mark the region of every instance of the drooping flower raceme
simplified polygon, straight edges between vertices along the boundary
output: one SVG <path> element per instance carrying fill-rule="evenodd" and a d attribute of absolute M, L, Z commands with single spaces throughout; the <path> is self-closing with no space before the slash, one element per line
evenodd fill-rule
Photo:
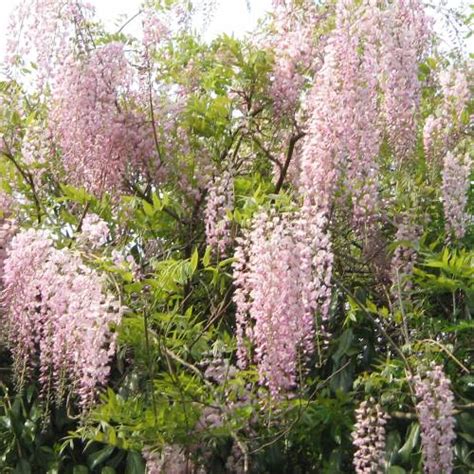
<path fill-rule="evenodd" d="M 2 283 L 1 281 L 3 274 L 3 270 L 7 247 L 15 231 L 14 222 L 10 218 L 12 206 L 12 196 L 1 190 L 0 191 L 0 287 Z"/>
<path fill-rule="evenodd" d="M 345 12 L 345 21 L 341 47 L 345 41 L 347 58 L 343 66 L 341 108 L 347 107 L 345 120 L 346 132 L 343 145 L 347 151 L 348 164 L 347 179 L 348 188 L 352 193 L 354 226 L 360 235 L 368 236 L 379 210 L 378 169 L 377 159 L 381 143 L 382 134 L 379 116 L 378 93 L 379 86 L 377 78 L 380 68 L 378 61 L 378 43 L 380 39 L 380 10 L 368 1 L 351 15 L 350 11 Z"/>
<path fill-rule="evenodd" d="M 31 229 L 17 234 L 12 240 L 5 263 L 3 279 L 5 288 L 3 300 L 9 345 L 13 354 L 15 375 L 20 386 L 38 370 L 42 396 L 47 400 L 54 399 L 60 401 L 67 395 L 76 395 L 83 409 L 87 409 L 96 397 L 97 387 L 106 383 L 109 373 L 109 363 L 115 349 L 115 338 L 110 326 L 120 322 L 121 308 L 113 297 L 103 292 L 103 280 L 97 272 L 85 266 L 79 257 L 68 249 L 56 250 L 50 235 L 45 231 Z"/>
<path fill-rule="evenodd" d="M 80 242 L 89 243 L 93 248 L 102 246 L 106 243 L 110 233 L 109 227 L 105 221 L 95 214 L 88 214 L 84 217 L 81 228 L 81 232 L 79 238 Z"/>
<path fill-rule="evenodd" d="M 352 3 L 342 1 L 337 4 L 336 27 L 326 45 L 323 66 L 316 76 L 315 84 L 308 97 L 306 105 L 310 116 L 302 149 L 301 162 L 300 190 L 305 199 L 301 219 L 305 223 L 308 248 L 305 266 L 313 274 L 312 300 L 309 304 L 326 319 L 328 315 L 331 293 L 332 253 L 328 226 L 333 198 L 344 171 L 347 171 L 349 186 L 353 193 L 354 207 L 354 220 L 359 228 L 363 227 L 377 207 L 378 195 L 376 178 L 377 166 L 375 161 L 380 143 L 380 134 L 378 128 L 377 91 L 376 87 L 377 67 L 372 57 L 375 32 L 377 25 L 373 18 L 374 12 L 372 6 L 365 9 L 355 8 Z M 361 50 L 366 52 L 361 57 Z"/>
<path fill-rule="evenodd" d="M 50 78 L 62 73 L 61 69 L 69 53 L 75 45 L 82 51 L 89 49 L 90 37 L 87 31 L 87 22 L 91 21 L 95 13 L 93 6 L 81 0 L 24 0 L 19 3 L 10 19 L 7 42 L 7 64 L 14 65 L 22 58 L 29 58 L 36 64 L 39 86 L 42 87 Z"/>
<path fill-rule="evenodd" d="M 160 453 L 147 450 L 143 450 L 142 454 L 146 462 L 146 466 L 145 470 L 146 474 L 185 474 L 189 472 L 195 472 L 195 466 L 186 454 L 183 448 L 178 445 L 165 445 Z"/>
<path fill-rule="evenodd" d="M 385 459 L 385 427 L 388 417 L 379 404 L 372 399 L 361 403 L 356 411 L 356 423 L 352 434 L 353 444 L 356 449 L 353 460 L 354 467 L 357 474 L 382 474 L 384 471 Z"/>
<path fill-rule="evenodd" d="M 3 279 L 3 275 L 4 263 L 7 256 L 7 248 L 12 237 L 14 232 L 14 225 L 12 221 L 2 216 L 0 219 L 0 286 L 2 286 L 1 281 Z"/>
<path fill-rule="evenodd" d="M 339 70 L 343 60 L 341 56 L 344 45 L 339 44 L 341 40 L 338 26 L 336 31 L 328 41 L 325 52 L 324 64 L 316 77 L 314 86 L 308 97 L 307 106 L 311 114 L 307 126 L 307 134 L 302 145 L 300 185 L 304 200 L 301 220 L 306 223 L 307 249 L 303 264 L 307 271 L 314 274 L 312 294 L 313 298 L 309 303 L 315 310 L 321 312 L 323 319 L 327 317 L 331 292 L 330 285 L 333 258 L 331 249 L 330 236 L 327 228 L 331 203 L 340 175 L 340 163 L 342 155 L 341 137 L 344 133 L 342 112 L 339 106 L 339 91 L 342 79 Z"/>
<path fill-rule="evenodd" d="M 465 73 L 461 70 L 452 68 L 439 74 L 439 80 L 443 95 L 442 101 L 435 113 L 429 116 L 426 120 L 423 131 L 423 140 L 425 152 L 427 159 L 432 162 L 436 162 L 444 156 L 447 150 L 454 149 L 459 138 L 460 133 L 463 129 L 462 116 L 470 97 L 469 85 Z"/>
<path fill-rule="evenodd" d="M 303 247 L 299 242 L 298 221 L 288 216 L 269 215 L 263 211 L 255 219 L 251 230 L 238 249 L 234 266 L 235 284 L 237 289 L 234 299 L 237 305 L 237 331 L 239 346 L 244 345 L 246 336 L 254 347 L 254 359 L 258 366 L 261 382 L 267 385 L 274 396 L 295 387 L 297 380 L 298 367 L 313 350 L 314 323 L 307 293 L 309 278 L 302 263 L 301 251 Z M 245 365 L 246 349 L 239 347 L 240 366 Z"/>
<path fill-rule="evenodd" d="M 402 161 L 410 155 L 415 144 L 417 131 L 416 122 L 421 92 L 421 88 L 418 76 L 419 64 L 426 50 L 430 31 L 430 25 L 422 3 L 418 0 L 401 0 L 391 3 L 387 2 L 382 12 L 381 25 L 381 48 L 380 52 L 381 62 L 381 84 L 383 92 L 383 114 L 387 129 L 387 133 L 390 143 L 398 161 Z"/>
<path fill-rule="evenodd" d="M 43 173 L 51 162 L 54 155 L 52 144 L 52 136 L 45 124 L 33 124 L 28 127 L 23 138 L 21 151 L 23 163 L 27 166 L 37 186 L 39 185 L 39 182 Z"/>
<path fill-rule="evenodd" d="M 155 51 L 162 41 L 169 33 L 169 26 L 165 23 L 164 18 L 162 18 L 154 8 L 149 8 L 144 11 L 142 17 L 143 34 L 142 43 L 148 55 L 150 51 Z"/>
<path fill-rule="evenodd" d="M 206 234 L 207 244 L 219 252 L 220 257 L 225 256 L 226 251 L 232 242 L 231 227 L 231 221 L 227 213 L 234 211 L 234 200 L 233 177 L 229 171 L 226 171 L 220 176 L 215 177 L 209 188 L 208 193 L 205 211 Z"/>
<path fill-rule="evenodd" d="M 294 2 L 288 2 L 288 5 L 275 5 L 275 27 L 276 31 L 269 41 L 269 45 L 274 53 L 275 57 L 270 93 L 273 99 L 275 110 L 278 115 L 294 113 L 304 85 L 304 73 L 309 71 L 312 67 L 315 57 L 313 50 L 313 40 L 312 36 L 317 23 L 314 7 L 310 2 L 304 2 L 304 6 L 296 7 Z M 304 11 L 304 15 L 300 18 L 299 13 Z"/>
<path fill-rule="evenodd" d="M 453 67 L 442 71 L 439 78 L 443 94 L 443 99 L 445 110 L 451 109 L 454 118 L 459 121 L 464 110 L 471 96 L 468 81 L 465 73 L 458 69 Z"/>
<path fill-rule="evenodd" d="M 146 463 L 145 470 L 146 474 L 161 474 L 162 470 L 161 471 L 160 453 L 150 451 L 146 449 L 142 451 L 142 455 Z"/>
<path fill-rule="evenodd" d="M 467 224 L 470 217 L 466 210 L 472 165 L 472 161 L 470 157 L 467 153 L 464 155 L 448 152 L 444 158 L 442 182 L 442 197 L 445 219 L 446 232 L 458 239 L 462 238 L 465 233 Z"/>
<path fill-rule="evenodd" d="M 453 444 L 456 437 L 455 431 L 454 408 L 454 397 L 450 385 L 450 381 L 445 374 L 443 368 L 438 365 L 433 365 L 423 378 L 418 375 L 413 377 L 414 388 L 418 401 L 416 406 L 420 423 L 424 469 L 427 474 L 450 474 L 453 469 Z"/>
<path fill-rule="evenodd" d="M 135 170 L 140 170 L 149 177 L 157 179 L 163 172 L 157 154 L 151 126 L 144 115 L 128 109 L 128 105 L 120 101 L 122 94 L 131 90 L 132 72 L 125 57 L 123 44 L 118 43 L 110 43 L 93 51 L 86 57 L 82 59 L 70 56 L 65 63 L 63 73 L 53 84 L 52 98 L 51 125 L 54 140 L 58 143 L 61 150 L 63 163 L 69 178 L 75 185 L 84 186 L 90 191 L 96 194 L 123 188 L 130 166 Z"/>
<path fill-rule="evenodd" d="M 401 216 L 395 236 L 395 241 L 399 243 L 394 252 L 391 263 L 391 277 L 393 292 L 398 295 L 400 291 L 410 290 L 411 286 L 411 282 L 407 279 L 411 274 L 416 263 L 417 253 L 415 247 L 422 233 L 422 227 L 414 222 L 410 215 L 406 214 Z"/>

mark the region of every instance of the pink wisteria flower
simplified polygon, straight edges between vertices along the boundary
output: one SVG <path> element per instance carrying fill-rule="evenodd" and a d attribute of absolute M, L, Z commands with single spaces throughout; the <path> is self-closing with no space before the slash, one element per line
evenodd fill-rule
<path fill-rule="evenodd" d="M 426 158 L 432 163 L 436 163 L 444 157 L 449 150 L 454 150 L 458 141 L 462 136 L 462 132 L 465 128 L 463 121 L 463 115 L 470 97 L 469 85 L 465 72 L 452 66 L 449 70 L 443 71 L 439 74 L 439 80 L 442 92 L 442 99 L 441 103 L 434 113 L 426 119 L 423 131 L 423 141 Z"/>
<path fill-rule="evenodd" d="M 466 210 L 468 199 L 468 192 L 471 184 L 470 177 L 472 170 L 472 158 L 467 154 L 456 154 L 448 152 L 445 157 L 443 162 L 442 191 L 442 199 L 444 211 L 446 231 L 449 235 L 453 235 L 457 239 L 461 239 L 465 234 L 467 225 L 471 217 Z"/>
<path fill-rule="evenodd" d="M 52 87 L 51 127 L 53 138 L 58 144 L 62 153 L 62 161 L 67 174 L 73 184 L 84 187 L 96 195 L 125 188 L 129 165 L 141 171 L 154 180 L 159 180 L 163 172 L 153 136 L 153 130 L 145 115 L 131 110 L 121 99 L 124 93 L 131 91 L 132 71 L 125 56 L 123 43 L 110 43 L 96 49 L 83 60 L 70 55 L 64 63 L 62 74 L 57 77 Z"/>
<path fill-rule="evenodd" d="M 313 351 L 314 324 L 312 311 L 307 303 L 310 298 L 307 292 L 309 291 L 307 269 L 302 263 L 301 246 L 298 240 L 298 220 L 292 220 L 291 216 L 276 216 L 262 212 L 256 216 L 251 230 L 248 235 L 248 242 L 244 239 L 236 253 L 234 268 L 236 291 L 234 299 L 237 305 L 237 334 L 239 346 L 238 354 L 240 366 L 245 366 L 248 354 L 245 346 L 247 337 L 254 347 L 253 357 L 259 368 L 260 381 L 268 386 L 272 394 L 276 396 L 295 387 L 297 383 L 298 365 L 306 359 Z"/>
<path fill-rule="evenodd" d="M 80 236 L 79 237 L 79 242 L 89 243 L 94 248 L 102 246 L 106 243 L 110 235 L 110 231 L 107 223 L 96 214 L 87 214 L 84 218 L 82 223 Z"/>
<path fill-rule="evenodd" d="M 418 401 L 416 407 L 418 414 L 421 430 L 422 449 L 424 465 L 424 471 L 428 474 L 450 474 L 453 469 L 453 444 L 456 438 L 454 414 L 454 399 L 449 378 L 445 374 L 443 368 L 438 365 L 433 365 L 423 377 L 417 375 L 413 377 L 414 388 Z"/>
<path fill-rule="evenodd" d="M 97 388 L 107 382 L 110 369 L 109 364 L 115 350 L 115 336 L 111 328 L 120 322 L 122 309 L 117 301 L 103 290 L 105 282 L 96 271 L 84 265 L 78 255 L 68 249 L 56 249 L 49 232 L 31 229 L 19 233 L 13 238 L 5 261 L 3 277 L 4 289 L 3 302 L 8 341 L 14 358 L 15 376 L 20 386 L 38 372 L 42 397 L 48 401 L 53 398 L 58 402 L 63 400 L 66 395 L 75 395 L 83 409 L 87 409 L 96 398 Z"/>
<path fill-rule="evenodd" d="M 234 210 L 234 184 L 232 174 L 227 170 L 220 176 L 216 176 L 209 186 L 208 193 L 204 215 L 206 228 L 206 236 L 207 244 L 217 251 L 221 257 L 226 255 L 226 252 L 233 241 L 232 232 L 232 223 L 228 214 Z"/>
<path fill-rule="evenodd" d="M 274 54 L 275 58 L 271 81 L 270 93 L 273 99 L 275 112 L 278 116 L 295 114 L 305 81 L 305 75 L 313 68 L 316 57 L 313 46 L 314 41 L 313 34 L 318 21 L 313 3 L 307 1 L 300 5 L 296 6 L 295 2 L 288 2 L 287 6 L 284 2 L 274 2 L 275 18 L 275 32 L 268 41 L 268 45 Z"/>
<path fill-rule="evenodd" d="M 385 427 L 388 417 L 379 404 L 372 399 L 361 402 L 356 411 L 356 421 L 352 435 L 354 445 L 356 449 L 353 460 L 354 467 L 357 474 L 381 474 L 385 472 Z"/>

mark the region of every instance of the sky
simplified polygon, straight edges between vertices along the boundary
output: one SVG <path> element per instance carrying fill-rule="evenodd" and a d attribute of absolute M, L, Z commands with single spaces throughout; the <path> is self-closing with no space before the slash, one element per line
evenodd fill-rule
<path fill-rule="evenodd" d="M 238 36 L 242 36 L 245 32 L 253 29 L 262 15 L 270 9 L 271 0 L 250 0 L 251 10 L 247 9 L 247 0 L 218 0 L 218 6 L 213 18 L 206 30 L 205 37 L 210 38 L 214 37 L 220 33 L 224 32 Z M 89 0 L 96 8 L 98 16 L 113 30 L 119 16 L 124 15 L 130 17 L 138 12 L 142 0 Z M 4 57 L 5 39 L 9 16 L 15 6 L 21 0 L 0 0 L 0 59 Z M 449 7 L 458 6 L 462 0 L 438 0 L 443 2 Z M 133 28 L 139 28 L 140 24 L 139 20 L 128 25 L 128 32 L 133 34 Z M 470 51 L 474 53 L 474 37 L 472 37 L 469 46 Z M 440 33 L 443 27 L 442 23 L 438 23 L 437 28 Z"/>

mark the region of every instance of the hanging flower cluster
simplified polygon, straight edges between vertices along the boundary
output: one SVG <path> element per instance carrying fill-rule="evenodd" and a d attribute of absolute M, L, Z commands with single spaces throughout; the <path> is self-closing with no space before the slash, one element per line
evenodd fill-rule
<path fill-rule="evenodd" d="M 424 471 L 429 474 L 451 473 L 453 469 L 453 446 L 456 436 L 454 428 L 455 424 L 454 415 L 454 397 L 450 385 L 450 381 L 446 376 L 441 366 L 433 365 L 423 378 L 418 375 L 413 377 L 414 388 L 418 400 L 417 409 L 421 431 L 422 448 L 424 464 Z"/>
<path fill-rule="evenodd" d="M 396 295 L 401 291 L 406 291 L 411 289 L 411 282 L 406 277 L 411 275 L 416 261 L 417 255 L 415 247 L 422 233 L 422 227 L 414 223 L 410 215 L 404 213 L 401 217 L 395 236 L 395 241 L 400 242 L 394 252 L 391 263 L 391 278 L 393 291 Z"/>
<path fill-rule="evenodd" d="M 416 132 L 415 120 L 419 102 L 418 65 L 428 38 L 428 22 L 421 5 L 416 1 L 389 3 L 379 6 L 373 2 L 364 2 L 358 6 L 353 2 L 339 1 L 336 8 L 336 26 L 329 38 L 324 53 L 324 63 L 315 78 L 315 84 L 306 101 L 309 116 L 301 159 L 301 192 L 304 197 L 303 214 L 312 231 L 307 233 L 312 237 L 310 258 L 314 276 L 324 274 L 324 284 L 316 280 L 314 284 L 314 294 L 319 291 L 325 299 L 322 315 L 327 317 L 332 267 L 332 257 L 328 227 L 335 193 L 343 178 L 352 197 L 354 226 L 358 234 L 367 237 L 376 232 L 374 227 L 380 208 L 377 159 L 384 134 L 388 135 L 395 157 L 406 156 L 412 149 Z M 322 307 L 315 299 L 314 308 Z M 387 44 L 394 45 L 387 52 Z M 382 91 L 382 105 L 379 99 Z"/>
<path fill-rule="evenodd" d="M 146 462 L 145 474 L 162 474 L 166 473 L 173 474 L 185 474 L 189 472 L 195 472 L 196 467 L 186 454 L 183 448 L 177 445 L 166 445 L 160 453 L 148 450 L 144 450 L 142 454 Z"/>
<path fill-rule="evenodd" d="M 234 198 L 233 179 L 232 175 L 229 171 L 225 171 L 222 175 L 216 176 L 209 187 L 205 211 L 205 219 L 207 244 L 216 250 L 221 257 L 226 255 L 226 251 L 233 241 L 231 223 L 228 213 L 233 211 L 234 207 Z"/>
<path fill-rule="evenodd" d="M 304 197 L 303 216 L 307 229 L 309 251 L 306 267 L 311 268 L 314 276 L 312 307 L 320 312 L 323 318 L 327 318 L 331 293 L 330 284 L 332 269 L 332 254 L 328 227 L 333 197 L 342 175 L 343 168 L 348 165 L 348 176 L 354 195 L 354 220 L 360 225 L 368 221 L 368 216 L 372 215 L 377 206 L 376 158 L 380 143 L 380 134 L 377 128 L 378 120 L 376 80 L 377 68 L 373 58 L 373 39 L 377 25 L 371 16 L 376 14 L 371 6 L 366 10 L 355 10 L 346 2 L 339 2 L 337 7 L 336 26 L 326 45 L 323 66 L 316 76 L 314 86 L 307 99 L 307 107 L 310 113 L 301 159 L 301 192 Z M 361 44 L 365 44 L 365 53 L 360 57 Z M 361 30 L 351 27 L 353 23 L 361 25 Z"/>
<path fill-rule="evenodd" d="M 54 398 L 59 402 L 67 394 L 75 394 L 84 410 L 96 399 L 97 387 L 106 383 L 109 373 L 109 362 L 114 353 L 115 339 L 110 326 L 119 323 L 122 310 L 113 298 L 102 291 L 103 281 L 97 272 L 85 266 L 77 255 L 67 249 L 59 250 L 55 248 L 52 239 L 46 231 L 29 229 L 18 234 L 12 239 L 3 273 L 4 291 L 3 303 L 5 310 L 8 340 L 13 355 L 15 374 L 20 386 L 38 370 L 43 397 L 47 400 Z"/>
<path fill-rule="evenodd" d="M 144 10 L 142 15 L 143 21 L 142 19 L 143 34 L 142 43 L 148 55 L 157 49 L 157 47 L 161 44 L 163 39 L 166 38 L 170 31 L 163 19 L 154 8 L 149 8 Z"/>
<path fill-rule="evenodd" d="M 255 219 L 247 238 L 241 241 L 241 246 L 237 253 L 234 269 L 236 292 L 234 298 L 237 308 L 237 331 L 239 347 L 239 366 L 244 366 L 246 362 L 245 335 L 255 347 L 254 359 L 258 366 L 261 382 L 267 385 L 275 397 L 281 392 L 295 387 L 298 366 L 313 350 L 313 339 L 314 331 L 313 316 L 307 303 L 309 299 L 308 276 L 302 262 L 302 252 L 304 247 L 299 240 L 298 221 L 292 220 L 290 216 L 279 216 L 260 213 Z"/>
<path fill-rule="evenodd" d="M 385 125 L 393 141 L 394 152 L 407 151 L 412 147 L 400 141 L 408 127 L 414 128 L 414 112 L 419 104 L 416 93 L 409 93 L 402 104 L 397 101 L 398 88 L 402 87 L 399 72 L 391 70 L 400 59 L 396 54 L 388 63 L 383 60 L 382 40 L 393 34 L 392 43 L 405 34 L 411 39 L 412 60 L 397 65 L 409 78 L 417 64 L 427 37 L 427 21 L 417 2 L 410 2 L 410 15 L 399 5 L 386 4 L 382 9 L 370 1 L 357 6 L 351 2 L 339 1 L 336 8 L 336 27 L 327 39 L 322 66 L 316 74 L 314 85 L 306 100 L 306 108 L 309 116 L 300 159 L 300 189 L 304 202 L 297 226 L 292 222 L 263 214 L 257 218 L 251 231 L 236 253 L 235 273 L 237 313 L 237 336 L 239 340 L 239 357 L 242 363 L 247 350 L 243 342 L 245 333 L 255 345 L 255 358 L 259 364 L 261 377 L 274 393 L 294 385 L 295 350 L 303 339 L 307 345 L 310 339 L 304 331 L 313 328 L 309 322 L 316 315 L 320 315 L 325 328 L 331 300 L 331 280 L 333 259 L 329 227 L 334 195 L 344 179 L 353 199 L 354 224 L 357 230 L 366 235 L 374 221 L 379 208 L 377 159 Z M 277 295 L 284 294 L 281 276 L 274 281 L 269 275 L 289 273 L 296 272 L 285 284 L 303 303 L 297 311 L 279 300 Z M 401 121 L 395 122 L 380 108 L 379 99 L 381 89 L 385 95 L 385 102 L 397 107 L 397 121 L 402 108 L 406 112 Z M 287 331 L 298 321 L 306 320 L 303 331 Z M 286 253 L 290 241 L 295 249 L 290 260 Z M 279 348 L 290 347 L 289 352 L 273 349 L 276 340 Z M 277 9 L 289 8 L 286 3 L 278 2 Z M 245 315 L 249 315 L 254 325 L 249 325 Z M 392 30 L 386 25 L 397 25 L 398 29 Z M 418 83 L 411 88 L 418 90 Z"/>
<path fill-rule="evenodd" d="M 125 57 L 123 43 L 110 43 L 93 51 L 82 60 L 70 56 L 65 64 L 62 75 L 58 77 L 53 87 L 53 108 L 51 112 L 51 127 L 54 138 L 60 146 L 64 166 L 71 181 L 77 185 L 83 185 L 92 192 L 97 194 L 122 188 L 130 165 L 134 170 L 139 169 L 152 178 L 157 178 L 162 171 L 157 154 L 151 126 L 144 115 L 127 110 L 127 104 L 119 102 L 121 95 L 130 90 L 132 74 Z"/>
<path fill-rule="evenodd" d="M 391 3 L 387 2 L 386 6 L 381 13 L 380 50 L 383 98 L 383 110 L 389 141 L 398 160 L 403 161 L 410 155 L 415 144 L 417 131 L 416 122 L 421 90 L 420 83 L 418 77 L 419 65 L 425 52 L 430 33 L 430 23 L 426 15 L 422 2 L 418 0 L 402 0 Z"/>
<path fill-rule="evenodd" d="M 460 239 L 464 236 L 468 222 L 472 217 L 466 211 L 472 166 L 472 161 L 470 157 L 467 153 L 464 155 L 447 152 L 443 162 L 442 199 L 444 210 L 446 231 L 450 235 L 454 235 L 455 239 Z"/>
<path fill-rule="evenodd" d="M 92 248 L 96 248 L 104 245 L 107 241 L 109 237 L 110 231 L 107 223 L 96 214 L 87 214 L 82 221 L 81 232 L 79 237 L 79 241 L 83 243 L 88 243 Z"/>
<path fill-rule="evenodd" d="M 3 272 L 5 260 L 7 257 L 7 248 L 11 239 L 13 236 L 15 228 L 13 223 L 11 220 L 1 216 L 0 221 L 0 287 L 1 285 L 1 280 L 3 277 Z"/>
<path fill-rule="evenodd" d="M 38 73 L 39 86 L 44 85 L 49 79 L 59 73 L 61 68 L 73 46 L 73 41 L 83 49 L 90 43 L 90 35 L 87 31 L 87 23 L 91 21 L 95 13 L 92 5 L 81 0 L 25 0 L 17 5 L 15 12 L 11 17 L 8 30 L 7 53 L 7 64 L 14 65 L 23 57 L 34 59 Z M 79 34 L 79 39 L 75 36 Z"/>
<path fill-rule="evenodd" d="M 275 62 L 273 70 L 272 84 L 270 90 L 274 103 L 275 112 L 279 115 L 295 113 L 305 80 L 304 76 L 312 70 L 315 57 L 313 49 L 313 34 L 317 21 L 314 5 L 310 2 L 304 2 L 303 6 L 296 7 L 292 0 L 287 6 L 283 2 L 274 5 L 275 11 L 275 34 L 270 38 L 269 45 L 275 56 Z M 304 10 L 304 21 L 297 15 Z"/>
<path fill-rule="evenodd" d="M 425 123 L 423 131 L 423 140 L 426 157 L 432 162 L 436 162 L 439 158 L 444 157 L 448 149 L 454 149 L 460 133 L 463 129 L 462 116 L 470 97 L 469 85 L 466 76 L 463 71 L 451 67 L 450 69 L 441 73 L 439 79 L 443 96 L 441 103 L 435 113 L 429 116 Z"/>
<path fill-rule="evenodd" d="M 465 212 L 467 201 L 467 193 L 469 188 L 472 163 L 470 156 L 456 148 L 463 136 L 466 126 L 463 122 L 463 115 L 470 97 L 470 93 L 466 75 L 460 70 L 452 68 L 441 73 L 439 79 L 443 94 L 442 101 L 435 113 L 427 118 L 423 132 L 423 138 L 426 157 L 433 163 L 438 163 L 443 156 L 442 165 L 442 198 L 446 223 L 446 229 L 448 233 L 458 239 L 464 236 L 468 217 Z"/>
<path fill-rule="evenodd" d="M 54 153 L 52 138 L 51 133 L 45 124 L 33 124 L 26 129 L 25 134 L 23 138 L 21 151 L 23 163 L 28 167 L 37 186 L 39 185 L 42 175 L 46 171 L 52 160 Z"/>
<path fill-rule="evenodd" d="M 372 399 L 361 402 L 356 411 L 356 423 L 352 434 L 353 444 L 356 449 L 353 460 L 354 467 L 357 474 L 381 474 L 384 472 L 385 460 L 385 427 L 388 417 L 379 404 Z"/>

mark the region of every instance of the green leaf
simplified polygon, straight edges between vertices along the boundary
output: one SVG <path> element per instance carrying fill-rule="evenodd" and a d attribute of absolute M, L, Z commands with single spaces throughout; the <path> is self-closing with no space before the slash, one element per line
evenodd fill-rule
<path fill-rule="evenodd" d="M 146 216 L 151 217 L 154 215 L 154 208 L 151 204 L 146 201 L 143 201 L 143 209 Z"/>
<path fill-rule="evenodd" d="M 198 266 L 199 260 L 199 255 L 198 250 L 199 249 L 195 248 L 190 261 L 191 264 L 191 268 L 193 273 L 195 272 Z"/>
<path fill-rule="evenodd" d="M 101 474 L 116 474 L 116 470 L 113 468 L 109 466 L 102 467 Z"/>
<path fill-rule="evenodd" d="M 212 249 L 209 245 L 208 247 L 207 245 L 205 253 L 202 259 L 203 266 L 206 268 L 210 265 L 211 257 L 212 253 Z"/>
<path fill-rule="evenodd" d="M 89 473 L 89 469 L 86 466 L 82 465 L 77 465 L 73 467 L 73 474 L 87 474 Z"/>
<path fill-rule="evenodd" d="M 474 329 L 474 321 L 460 321 L 458 324 L 450 325 L 443 327 L 443 332 L 456 332 L 472 330 Z"/>
<path fill-rule="evenodd" d="M 162 210 L 163 208 L 163 203 L 156 194 L 155 192 L 152 196 L 153 205 L 156 210 Z"/>
<path fill-rule="evenodd" d="M 127 458 L 126 465 L 125 474 L 144 474 L 145 470 L 145 465 L 141 455 L 136 452 L 129 452 Z"/>
<path fill-rule="evenodd" d="M 109 458 L 113 452 L 115 448 L 114 446 L 106 446 L 106 447 L 100 450 L 89 455 L 87 459 L 90 469 L 94 469 L 95 468 Z"/>
<path fill-rule="evenodd" d="M 61 184 L 60 186 L 64 196 L 64 199 L 83 204 L 85 204 L 94 200 L 94 197 L 90 194 L 83 188 L 76 188 L 70 185 Z"/>
<path fill-rule="evenodd" d="M 398 453 L 404 463 L 408 462 L 410 456 L 418 442 L 419 436 L 419 432 L 420 428 L 418 423 L 413 423 L 410 427 L 407 438 L 404 444 L 400 449 Z"/>
<path fill-rule="evenodd" d="M 338 350 L 332 355 L 333 359 L 337 364 L 343 355 L 347 354 L 347 352 L 351 346 L 353 339 L 353 333 L 351 328 L 347 328 L 343 333 L 339 340 Z"/>
<path fill-rule="evenodd" d="M 406 470 L 399 466 L 390 466 L 390 467 L 388 470 L 388 474 L 406 474 Z"/>
<path fill-rule="evenodd" d="M 32 472 L 30 463 L 26 460 L 25 459 L 21 459 L 17 465 L 16 465 L 14 473 L 17 474 L 31 474 Z"/>

